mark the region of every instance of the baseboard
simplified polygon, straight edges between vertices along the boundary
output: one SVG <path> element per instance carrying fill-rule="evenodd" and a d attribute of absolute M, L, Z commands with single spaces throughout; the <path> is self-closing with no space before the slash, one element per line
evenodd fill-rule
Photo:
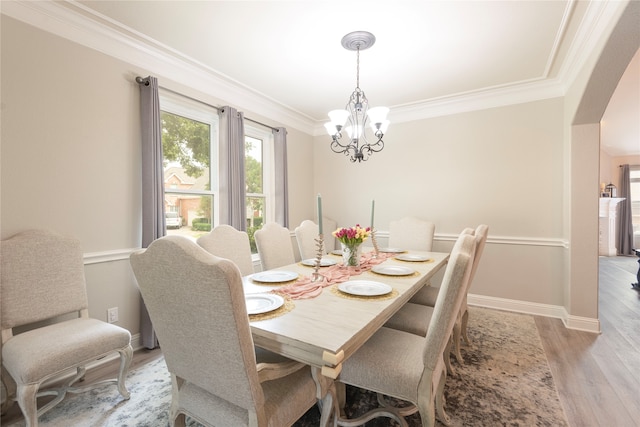
<path fill-rule="evenodd" d="M 575 316 L 569 315 L 565 307 L 546 304 L 535 303 L 524 301 L 484 296 L 480 295 L 468 294 L 468 305 L 502 310 L 534 315 L 561 319 L 566 328 L 596 333 L 600 333 L 600 323 L 598 319 Z"/>
<path fill-rule="evenodd" d="M 601 332 L 599 319 L 596 319 L 570 315 L 565 311 L 566 316 L 562 319 L 564 324 L 569 329 L 571 329 L 601 334 Z"/>

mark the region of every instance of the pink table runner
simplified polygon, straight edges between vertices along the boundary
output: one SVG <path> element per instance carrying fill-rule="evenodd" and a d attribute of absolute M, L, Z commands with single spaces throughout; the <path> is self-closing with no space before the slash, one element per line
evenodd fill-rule
<path fill-rule="evenodd" d="M 347 281 L 352 276 L 360 275 L 364 272 L 368 271 L 376 265 L 380 264 L 389 258 L 395 256 L 395 254 L 385 253 L 378 253 L 378 257 L 374 258 L 374 251 L 361 255 L 360 267 L 345 267 L 341 264 L 337 264 L 329 267 L 324 267 L 318 270 L 323 279 L 322 281 L 312 282 L 312 276 L 302 276 L 293 283 L 277 289 L 274 292 L 286 295 L 293 299 L 307 299 L 314 298 L 321 294 L 323 288 Z"/>

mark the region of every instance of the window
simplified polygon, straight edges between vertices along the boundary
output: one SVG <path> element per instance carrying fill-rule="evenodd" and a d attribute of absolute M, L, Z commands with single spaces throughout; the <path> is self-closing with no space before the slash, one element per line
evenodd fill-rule
<path fill-rule="evenodd" d="M 218 197 L 218 142 L 219 120 L 217 110 L 202 103 L 184 98 L 167 91 L 161 91 L 160 96 L 163 154 L 165 203 L 165 212 L 175 212 L 179 219 L 166 217 L 167 234 L 179 234 L 195 239 L 206 233 L 219 222 Z M 252 234 L 275 216 L 275 188 L 273 138 L 271 129 L 245 121 L 245 178 L 247 230 L 253 253 L 257 252 Z"/>
<path fill-rule="evenodd" d="M 245 171 L 247 222 L 247 231 L 251 245 L 252 253 L 257 253 L 254 237 L 255 231 L 259 229 L 274 216 L 275 209 L 274 198 L 274 175 L 271 169 L 273 162 L 273 137 L 272 133 L 254 126 L 245 125 Z"/>
<path fill-rule="evenodd" d="M 217 111 L 210 107 L 169 94 L 161 93 L 160 99 L 165 189 L 165 212 L 175 212 L 179 219 L 166 217 L 167 234 L 179 234 L 196 239 L 211 229 L 212 225 L 217 223 L 217 195 L 218 191 L 217 166 L 217 150 L 218 118 Z"/>

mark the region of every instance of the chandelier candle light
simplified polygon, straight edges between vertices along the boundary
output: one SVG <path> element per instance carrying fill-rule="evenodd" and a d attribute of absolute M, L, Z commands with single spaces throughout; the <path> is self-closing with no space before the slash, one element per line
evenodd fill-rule
<path fill-rule="evenodd" d="M 341 42 L 343 47 L 348 50 L 355 50 L 357 54 L 356 86 L 344 110 L 334 110 L 328 113 L 331 122 L 324 124 L 327 131 L 332 138 L 331 149 L 335 152 L 350 156 L 350 162 L 360 162 L 368 160 L 369 156 L 375 152 L 381 151 L 384 147 L 383 137 L 390 123 L 386 118 L 389 111 L 387 107 L 376 107 L 369 109 L 368 102 L 364 92 L 359 88 L 359 55 L 361 50 L 369 49 L 375 42 L 375 35 L 365 31 L 355 31 L 344 36 Z M 367 122 L 370 126 L 376 141 L 371 144 L 366 137 L 366 128 Z M 348 141 L 341 142 L 343 129 L 348 135 Z"/>
<path fill-rule="evenodd" d="M 376 232 L 374 226 L 374 218 L 375 200 L 372 200 L 371 213 L 370 233 L 374 249 L 374 253 L 373 258 L 377 258 L 379 254 L 379 250 L 376 238 Z"/>
<path fill-rule="evenodd" d="M 319 234 L 317 239 L 315 239 L 317 251 L 316 256 L 314 267 L 314 272 L 312 275 L 312 282 L 315 282 L 324 280 L 322 276 L 319 274 L 319 270 L 324 252 L 323 224 L 322 213 L 322 203 L 321 196 L 319 193 L 317 196 L 317 203 L 318 225 Z"/>

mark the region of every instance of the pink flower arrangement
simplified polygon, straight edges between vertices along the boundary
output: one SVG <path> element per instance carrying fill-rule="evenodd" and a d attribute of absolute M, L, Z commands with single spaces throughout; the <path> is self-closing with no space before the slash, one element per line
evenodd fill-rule
<path fill-rule="evenodd" d="M 355 227 L 347 228 L 339 228 L 331 234 L 338 239 L 342 243 L 349 246 L 358 245 L 364 242 L 369 236 L 371 232 L 370 227 L 363 228 L 357 223 Z"/>

